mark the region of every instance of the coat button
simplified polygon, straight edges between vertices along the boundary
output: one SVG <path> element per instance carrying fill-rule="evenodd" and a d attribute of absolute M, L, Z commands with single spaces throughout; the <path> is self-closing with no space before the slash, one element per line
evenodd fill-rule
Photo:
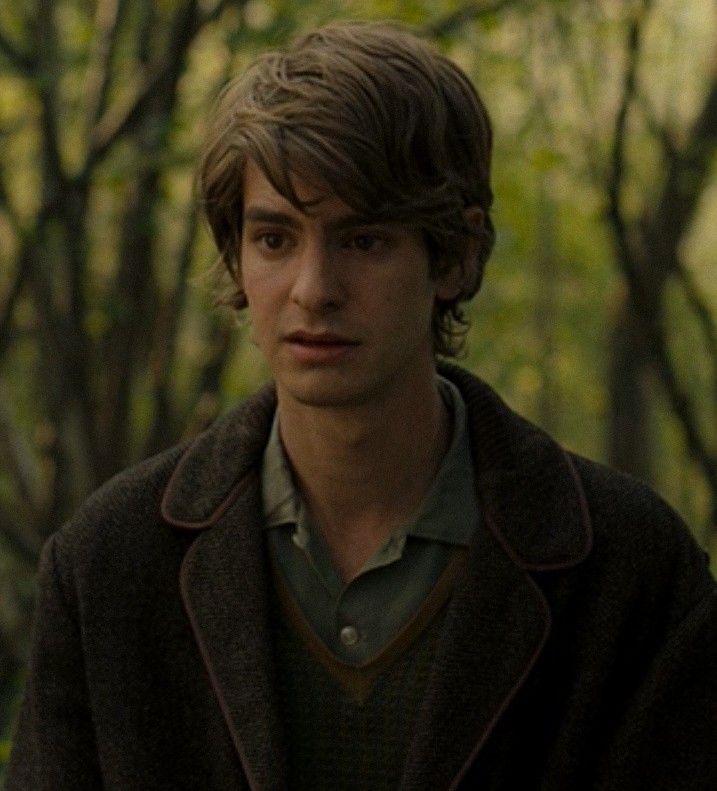
<path fill-rule="evenodd" d="M 340 630 L 339 636 L 343 645 L 347 647 L 354 647 L 359 641 L 359 634 L 357 629 L 353 626 L 347 625 Z"/>

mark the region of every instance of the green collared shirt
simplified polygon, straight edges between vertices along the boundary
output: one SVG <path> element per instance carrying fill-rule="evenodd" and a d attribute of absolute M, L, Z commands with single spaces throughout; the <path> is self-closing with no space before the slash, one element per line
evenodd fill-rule
<path fill-rule="evenodd" d="M 344 583 L 332 563 L 323 537 L 311 520 L 294 482 L 290 466 L 281 442 L 278 415 L 274 421 L 262 462 L 262 491 L 267 542 L 274 561 L 313 631 L 337 658 L 352 665 L 363 665 L 375 659 L 410 620 L 434 586 L 457 548 L 468 546 L 477 524 L 479 516 L 466 422 L 465 404 L 456 386 L 439 376 L 439 390 L 453 417 L 453 429 L 450 445 L 433 482 L 415 516 L 395 531 L 386 542 L 365 564 L 350 582 Z"/>

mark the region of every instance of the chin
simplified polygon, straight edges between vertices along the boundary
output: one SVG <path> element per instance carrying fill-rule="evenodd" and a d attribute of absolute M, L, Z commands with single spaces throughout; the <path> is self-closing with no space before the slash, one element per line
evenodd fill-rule
<path fill-rule="evenodd" d="M 355 406 L 365 403 L 368 399 L 365 395 L 346 388 L 315 388 L 311 389 L 293 389 L 287 391 L 292 400 L 304 406 L 318 408 L 337 408 Z"/>
<path fill-rule="evenodd" d="M 304 406 L 318 408 L 334 408 L 359 406 L 371 401 L 373 392 L 372 388 L 366 383 L 361 383 L 357 378 L 344 375 L 332 376 L 328 377 L 322 375 L 292 378 L 278 383 L 279 390 L 296 403 Z"/>

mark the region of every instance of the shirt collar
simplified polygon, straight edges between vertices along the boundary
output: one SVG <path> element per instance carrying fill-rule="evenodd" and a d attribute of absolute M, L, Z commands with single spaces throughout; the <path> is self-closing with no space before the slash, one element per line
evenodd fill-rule
<path fill-rule="evenodd" d="M 439 392 L 452 415 L 452 435 L 448 450 L 431 485 L 415 517 L 399 528 L 380 552 L 382 565 L 401 556 L 407 535 L 463 546 L 468 546 L 478 518 L 478 509 L 467 427 L 465 402 L 454 384 L 443 377 L 438 376 Z M 270 528 L 285 524 L 297 525 L 296 540 L 305 546 L 309 539 L 306 521 L 302 516 L 302 508 L 289 463 L 281 442 L 278 413 L 275 413 L 268 441 L 263 456 L 261 472 L 265 527 Z"/>
<path fill-rule="evenodd" d="M 287 457 L 282 446 L 279 429 L 278 410 L 274 416 L 269 436 L 262 459 L 261 474 L 262 499 L 264 513 L 265 527 L 270 528 L 284 524 L 297 522 L 300 502 Z"/>
<path fill-rule="evenodd" d="M 469 436 L 481 517 L 516 565 L 527 570 L 556 571 L 575 567 L 589 557 L 594 536 L 586 492 L 573 457 L 543 431 L 512 411 L 492 388 L 469 372 L 444 361 L 438 361 L 439 372 L 457 386 L 465 402 Z M 259 484 L 262 459 L 276 407 L 276 389 L 271 383 L 227 413 L 194 440 L 148 462 L 148 470 L 165 471 L 167 476 L 158 509 L 165 523 L 180 531 L 207 531 L 221 524 L 248 489 L 260 498 Z"/>

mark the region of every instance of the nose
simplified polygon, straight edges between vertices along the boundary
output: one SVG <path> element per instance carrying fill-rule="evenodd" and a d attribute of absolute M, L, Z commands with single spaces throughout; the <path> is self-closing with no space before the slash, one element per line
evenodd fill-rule
<path fill-rule="evenodd" d="M 326 313 L 337 309 L 344 303 L 346 296 L 342 282 L 340 268 L 328 245 L 324 240 L 305 244 L 295 261 L 295 275 L 292 287 L 291 297 L 294 302 L 305 310 L 312 313 Z"/>

